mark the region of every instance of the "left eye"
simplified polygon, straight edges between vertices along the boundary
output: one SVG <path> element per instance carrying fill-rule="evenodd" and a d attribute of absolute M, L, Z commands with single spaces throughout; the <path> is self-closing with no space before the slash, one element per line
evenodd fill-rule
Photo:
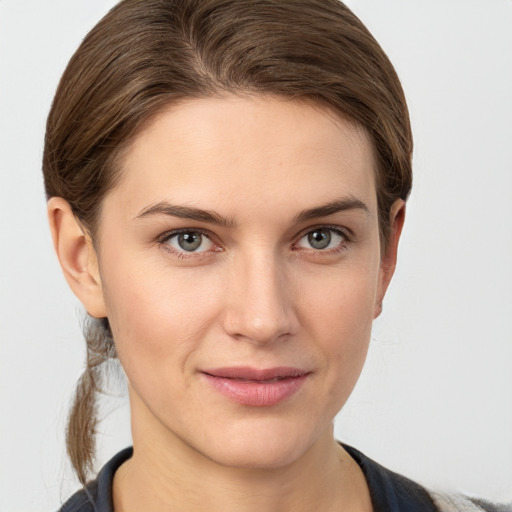
<path fill-rule="evenodd" d="M 346 236 L 341 231 L 330 228 L 317 228 L 302 236 L 297 244 L 297 246 L 302 248 L 319 250 L 332 249 L 338 247 L 343 242 L 347 240 Z"/>
<path fill-rule="evenodd" d="M 165 241 L 165 243 L 177 251 L 182 252 L 204 252 L 212 249 L 214 245 L 212 241 L 205 235 L 197 231 L 184 231 L 182 232 L 176 233 L 168 237 Z"/>

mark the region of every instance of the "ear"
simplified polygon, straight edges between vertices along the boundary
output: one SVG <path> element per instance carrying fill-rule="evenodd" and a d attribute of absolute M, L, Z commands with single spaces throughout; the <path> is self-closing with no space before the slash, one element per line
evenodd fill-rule
<path fill-rule="evenodd" d="M 99 270 L 97 255 L 90 237 L 82 228 L 72 211 L 68 202 L 61 197 L 53 197 L 48 201 L 47 208 L 49 222 L 55 250 L 65 277 L 71 289 L 84 306 L 90 316 L 101 318 L 107 316 Z"/>
<path fill-rule="evenodd" d="M 382 311 L 382 304 L 385 294 L 395 270 L 397 259 L 398 245 L 402 230 L 405 218 L 405 202 L 398 198 L 392 205 L 390 213 L 390 233 L 387 248 L 385 252 L 381 257 L 381 262 L 379 274 L 379 282 L 374 311 L 374 318 L 378 317 Z"/>

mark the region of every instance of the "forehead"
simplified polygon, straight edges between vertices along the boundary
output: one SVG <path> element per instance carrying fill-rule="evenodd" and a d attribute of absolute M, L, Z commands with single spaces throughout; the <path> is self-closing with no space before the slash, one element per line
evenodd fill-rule
<path fill-rule="evenodd" d="M 125 151 L 121 160 L 121 178 L 113 193 L 123 199 L 126 208 L 133 212 L 152 203 L 167 200 L 213 209 L 243 206 L 247 209 L 254 200 L 276 203 L 299 203 L 298 208 L 348 195 L 356 195 L 371 207 L 375 204 L 374 159 L 372 145 L 364 129 L 319 104 L 270 96 L 241 97 L 237 96 L 186 100 L 161 112 L 142 130 Z"/>

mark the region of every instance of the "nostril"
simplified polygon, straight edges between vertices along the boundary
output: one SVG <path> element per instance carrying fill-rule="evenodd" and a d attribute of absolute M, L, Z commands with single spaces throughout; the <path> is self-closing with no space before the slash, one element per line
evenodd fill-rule
<path fill-rule="evenodd" d="M 226 316 L 225 323 L 225 328 L 226 332 L 237 339 L 259 344 L 264 344 L 271 343 L 290 334 L 292 330 L 291 328 L 292 322 L 287 312 L 282 310 L 278 312 L 274 310 L 273 314 L 262 317 L 257 317 L 253 314 L 240 312 L 237 316 L 236 311 L 232 311 Z"/>

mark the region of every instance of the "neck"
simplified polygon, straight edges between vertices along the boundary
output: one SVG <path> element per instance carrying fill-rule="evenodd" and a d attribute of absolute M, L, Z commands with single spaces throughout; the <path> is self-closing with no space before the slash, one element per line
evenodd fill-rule
<path fill-rule="evenodd" d="M 117 470 L 114 480 L 114 508 L 116 512 L 130 512 L 143 510 L 147 512 L 179 510 L 183 512 L 203 510 L 206 504 L 209 512 L 259 512 L 263 510 L 270 512 L 308 512 L 312 510 L 327 512 L 343 510 L 363 512 L 372 511 L 367 485 L 360 469 L 343 448 L 334 441 L 332 427 L 298 458 L 291 463 L 283 466 L 264 469 L 226 466 L 204 456 L 182 440 L 172 435 L 162 426 L 148 430 L 147 426 L 133 424 L 132 428 L 134 455 Z"/>

